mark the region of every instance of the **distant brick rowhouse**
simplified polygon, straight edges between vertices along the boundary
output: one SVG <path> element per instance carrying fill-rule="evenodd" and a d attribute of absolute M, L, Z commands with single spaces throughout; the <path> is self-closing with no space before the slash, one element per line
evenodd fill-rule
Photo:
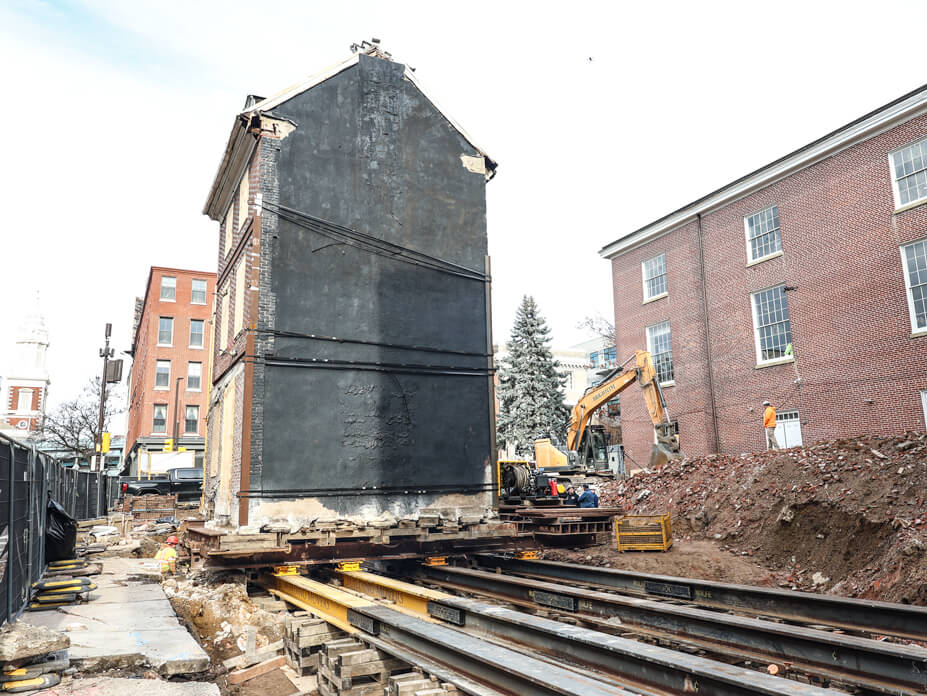
<path fill-rule="evenodd" d="M 178 438 L 174 444 L 195 452 L 195 461 L 201 464 L 205 440 L 205 420 L 209 398 L 213 332 L 211 324 L 216 282 L 216 273 L 159 267 L 151 267 L 146 286 L 145 298 L 137 300 L 132 342 L 133 363 L 129 380 L 127 431 L 125 452 L 126 462 L 134 474 L 145 466 L 143 452 L 161 452 L 165 439 Z"/>
<path fill-rule="evenodd" d="M 866 433 L 885 434 L 924 427 L 927 408 L 927 85 L 638 230 L 626 233 L 599 251 L 611 261 L 619 360 L 643 346 L 651 350 L 662 374 L 670 418 L 677 420 L 681 444 L 688 455 L 765 449 L 761 403 L 766 398 L 780 408 L 779 441 L 787 445 Z M 645 464 L 654 434 L 640 393 L 630 389 L 621 396 L 625 451 L 636 461 Z"/>

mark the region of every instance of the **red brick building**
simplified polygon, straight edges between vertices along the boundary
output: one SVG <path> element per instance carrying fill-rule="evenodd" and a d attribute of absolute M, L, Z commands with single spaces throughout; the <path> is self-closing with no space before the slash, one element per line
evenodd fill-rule
<path fill-rule="evenodd" d="M 781 446 L 865 433 L 884 434 L 925 427 L 927 384 L 927 87 L 923 87 L 644 227 L 622 235 L 599 252 L 611 261 L 619 359 L 645 345 L 655 355 L 671 417 L 677 421 L 681 445 L 687 454 L 760 450 L 767 446 L 762 420 L 764 398 L 779 408 L 778 440 Z M 621 394 L 624 448 L 637 462 L 645 462 L 654 435 L 640 392 Z"/>
<path fill-rule="evenodd" d="M 137 301 L 132 347 L 133 363 L 129 380 L 126 462 L 133 473 L 147 465 L 139 462 L 145 452 L 162 452 L 165 439 L 176 438 L 175 444 L 195 452 L 195 461 L 201 465 L 205 439 L 205 418 L 208 405 L 211 357 L 211 320 L 215 291 L 216 273 L 159 267 L 151 267 L 144 298 Z"/>

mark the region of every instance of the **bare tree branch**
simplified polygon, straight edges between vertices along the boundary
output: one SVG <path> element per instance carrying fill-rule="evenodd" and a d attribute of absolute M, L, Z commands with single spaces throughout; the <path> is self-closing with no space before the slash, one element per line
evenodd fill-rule
<path fill-rule="evenodd" d="M 577 324 L 577 328 L 589 331 L 606 341 L 606 345 L 611 346 L 617 346 L 617 336 L 614 324 L 599 314 L 594 316 L 587 316 Z"/>
<path fill-rule="evenodd" d="M 63 403 L 43 419 L 42 428 L 40 436 L 58 449 L 70 452 L 82 457 L 91 457 L 95 452 L 95 447 L 99 434 L 98 427 L 101 378 L 95 377 L 89 381 L 78 397 Z M 111 384 L 107 389 L 104 417 L 104 430 L 108 430 L 111 418 L 124 410 L 117 405 L 122 403 L 118 388 Z"/>

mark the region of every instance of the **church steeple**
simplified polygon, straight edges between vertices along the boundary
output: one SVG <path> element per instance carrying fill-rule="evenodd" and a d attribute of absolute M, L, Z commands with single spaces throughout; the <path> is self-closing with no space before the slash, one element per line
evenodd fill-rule
<path fill-rule="evenodd" d="M 16 334 L 16 344 L 13 362 L 5 372 L 3 401 L 0 405 L 0 429 L 20 435 L 27 435 L 37 430 L 45 413 L 48 387 L 50 382 L 46 364 L 46 355 L 49 344 L 49 336 L 40 307 L 38 293 L 36 293 L 32 306 L 24 318 Z"/>
<path fill-rule="evenodd" d="M 24 318 L 17 333 L 15 362 L 10 372 L 10 378 L 48 379 L 46 364 L 46 354 L 49 343 L 49 336 L 41 310 L 38 291 L 36 293 L 32 308 Z"/>

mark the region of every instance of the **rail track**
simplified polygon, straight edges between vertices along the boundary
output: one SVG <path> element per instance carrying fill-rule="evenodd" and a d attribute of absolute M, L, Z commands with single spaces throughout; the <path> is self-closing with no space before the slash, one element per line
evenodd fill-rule
<path fill-rule="evenodd" d="M 471 594 L 533 610 L 543 610 L 610 634 L 642 636 L 683 649 L 696 648 L 722 660 L 772 665 L 781 673 L 799 673 L 823 683 L 832 683 L 869 693 L 911 695 L 927 693 L 927 650 L 920 647 L 876 640 L 830 631 L 720 612 L 681 604 L 635 597 L 489 570 L 457 567 L 436 567 L 416 570 L 419 579 L 444 589 Z"/>
<path fill-rule="evenodd" d="M 364 571 L 338 571 L 326 584 L 300 576 L 265 576 L 262 582 L 275 594 L 362 638 L 368 643 L 456 685 L 461 692 L 481 696 L 497 694 L 605 694 L 651 696 L 679 694 L 831 696 L 848 693 L 923 694 L 927 688 L 927 650 L 756 619 L 558 584 L 496 572 L 450 567 L 417 568 L 415 583 Z M 747 662 L 778 667 L 781 677 L 734 663 Z M 492 600 L 462 597 L 422 586 L 422 582 Z M 655 613 L 652 603 L 674 611 Z M 637 617 L 652 611 L 651 624 Z M 803 675 L 818 683 L 785 677 Z M 536 615 L 517 608 L 546 612 L 548 616 Z M 648 639 L 639 640 L 614 634 L 618 632 Z M 718 659 L 692 654 L 696 649 Z"/>

